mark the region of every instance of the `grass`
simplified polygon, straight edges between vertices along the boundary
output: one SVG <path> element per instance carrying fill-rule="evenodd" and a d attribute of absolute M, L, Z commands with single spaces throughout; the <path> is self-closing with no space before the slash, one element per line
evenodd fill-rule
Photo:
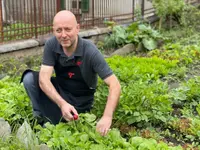
<path fill-rule="evenodd" d="M 30 38 L 35 37 L 36 37 L 36 33 L 37 35 L 49 33 L 52 31 L 52 27 L 51 26 L 47 26 L 43 25 L 36 26 L 32 24 L 18 23 L 13 23 L 15 24 L 10 24 L 3 27 L 3 39 L 2 43 L 4 41 L 13 41 L 17 40 Z M 1 36 L 0 38 L 2 38 Z"/>

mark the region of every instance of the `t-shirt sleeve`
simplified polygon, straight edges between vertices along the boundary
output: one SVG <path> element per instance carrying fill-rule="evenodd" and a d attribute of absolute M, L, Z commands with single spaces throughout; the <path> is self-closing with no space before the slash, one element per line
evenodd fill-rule
<path fill-rule="evenodd" d="M 113 74 L 113 73 L 110 67 L 109 67 L 102 54 L 97 50 L 94 55 L 93 55 L 91 59 L 92 59 L 91 64 L 92 62 L 91 66 L 92 65 L 94 71 L 99 75 L 102 80 L 106 79 L 108 77 Z"/>
<path fill-rule="evenodd" d="M 54 66 L 55 64 L 55 60 L 56 60 L 55 56 L 55 52 L 53 52 L 54 47 L 52 43 L 50 42 L 52 41 L 47 41 L 45 44 L 44 48 L 43 57 L 42 64 L 45 65 L 50 66 Z"/>

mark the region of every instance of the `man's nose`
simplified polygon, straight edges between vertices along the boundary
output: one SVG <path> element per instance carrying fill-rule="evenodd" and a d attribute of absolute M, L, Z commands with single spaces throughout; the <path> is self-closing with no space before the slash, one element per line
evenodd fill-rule
<path fill-rule="evenodd" d="M 64 29 L 61 34 L 62 37 L 64 37 L 68 36 L 66 31 Z"/>

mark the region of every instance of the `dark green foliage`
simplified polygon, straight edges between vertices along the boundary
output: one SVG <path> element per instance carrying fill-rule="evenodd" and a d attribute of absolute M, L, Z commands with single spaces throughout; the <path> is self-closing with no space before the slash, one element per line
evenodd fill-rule
<path fill-rule="evenodd" d="M 11 125 L 15 126 L 15 125 L 23 123 L 24 120 L 27 119 L 32 120 L 32 110 L 30 101 L 23 87 L 19 82 L 19 78 L 13 79 L 14 78 L 5 77 L 4 79 L 0 80 L 0 117 L 3 118 L 8 121 Z"/>
<path fill-rule="evenodd" d="M 79 120 L 66 123 L 61 123 L 55 126 L 50 124 L 49 123 L 45 124 L 46 128 L 36 127 L 41 131 L 38 134 L 40 141 L 46 143 L 50 148 L 57 149 L 64 149 L 68 150 L 73 149 L 80 150 L 78 149 L 87 150 L 99 150 L 106 149 L 111 150 L 116 149 L 121 150 L 125 149 L 129 150 L 133 150 L 134 148 L 131 144 L 126 141 L 126 139 L 122 138 L 118 129 L 112 129 L 107 136 L 103 137 L 98 133 L 95 130 L 96 119 L 95 115 L 89 114 L 85 113 L 87 114 L 80 114 Z"/>
<path fill-rule="evenodd" d="M 26 150 L 26 149 L 23 144 L 18 141 L 15 137 L 9 137 L 8 139 L 4 140 L 0 138 L 0 150 Z"/>
<path fill-rule="evenodd" d="M 165 40 L 159 32 L 155 30 L 149 25 L 134 23 L 133 23 L 126 28 L 121 26 L 114 26 L 110 35 L 105 38 L 105 43 L 104 47 L 105 49 L 109 49 L 113 48 L 115 49 L 129 43 L 132 43 L 136 45 L 142 44 L 145 50 L 152 50 L 158 47 L 158 40 Z"/>
<path fill-rule="evenodd" d="M 158 80 L 159 78 L 165 76 L 172 70 L 176 68 L 177 61 L 170 61 L 161 59 L 157 57 L 148 58 L 128 57 L 117 56 L 107 59 L 107 60 L 116 75 L 120 81 L 122 86 L 122 92 L 119 106 L 118 106 L 115 119 L 122 122 L 130 124 L 135 123 L 140 123 L 144 122 L 149 123 L 157 123 L 161 121 L 166 122 L 168 116 L 172 110 L 171 106 L 172 102 L 169 99 L 167 94 L 168 90 L 168 86 L 164 83 Z M 94 107 L 93 112 L 99 116 L 103 113 L 104 108 L 108 92 L 105 84 L 101 81 L 99 84 L 97 91 L 95 95 L 95 103 Z"/>
<path fill-rule="evenodd" d="M 114 49 L 124 45 L 126 42 L 125 43 L 127 36 L 127 34 L 125 28 L 121 26 L 114 26 L 112 30 L 112 34 L 111 34 L 105 38 L 105 43 L 104 47 L 107 49 L 114 48 Z"/>

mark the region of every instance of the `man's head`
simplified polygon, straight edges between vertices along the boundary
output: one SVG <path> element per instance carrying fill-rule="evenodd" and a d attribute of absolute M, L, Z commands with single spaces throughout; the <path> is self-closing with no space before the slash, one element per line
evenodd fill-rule
<path fill-rule="evenodd" d="M 77 37 L 80 27 L 77 23 L 76 19 L 73 13 L 69 11 L 65 10 L 58 12 L 55 16 L 53 22 L 53 30 L 54 34 L 59 42 L 62 46 L 64 48 L 69 49 L 75 46 L 74 44 L 78 43 L 77 42 Z"/>

